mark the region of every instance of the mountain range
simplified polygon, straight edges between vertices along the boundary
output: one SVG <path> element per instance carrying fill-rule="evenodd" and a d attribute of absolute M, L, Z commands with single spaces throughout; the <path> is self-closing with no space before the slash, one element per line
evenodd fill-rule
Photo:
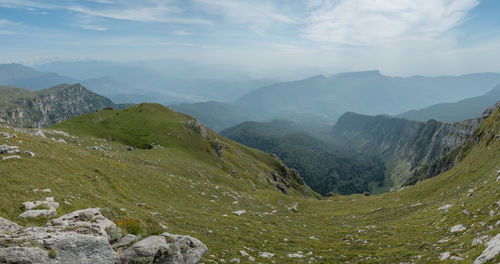
<path fill-rule="evenodd" d="M 485 107 L 494 105 L 500 98 L 500 85 L 497 86 L 483 95 L 465 99 L 454 103 L 443 103 L 430 106 L 422 109 L 409 111 L 397 116 L 399 117 L 419 121 L 426 121 L 432 119 L 443 122 L 452 123 L 475 118 L 480 117 L 485 108 Z"/>

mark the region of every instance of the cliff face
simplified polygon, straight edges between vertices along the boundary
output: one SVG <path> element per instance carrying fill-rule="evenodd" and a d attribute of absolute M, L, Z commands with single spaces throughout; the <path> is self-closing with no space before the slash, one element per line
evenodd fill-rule
<path fill-rule="evenodd" d="M 31 92 L 24 90 L 23 95 L 2 98 L 3 107 L 0 113 L 0 123 L 11 126 L 24 127 L 37 127 L 37 128 L 49 126 L 76 116 L 109 107 L 114 108 L 120 108 L 110 100 L 88 90 L 79 84 L 69 85 L 65 84 L 36 92 Z M 16 88 L 9 88 L 10 93 Z"/>
<path fill-rule="evenodd" d="M 386 163 L 391 178 L 396 186 L 403 185 L 417 169 L 423 165 L 436 160 L 443 155 L 451 151 L 464 142 L 470 137 L 479 124 L 479 120 L 470 120 L 465 122 L 452 124 L 443 123 L 433 120 L 426 122 L 421 122 L 385 116 L 369 116 L 352 113 L 345 113 L 338 121 L 333 130 L 333 134 L 336 141 L 350 149 L 375 155 L 380 155 Z"/>
<path fill-rule="evenodd" d="M 500 101 L 493 106 L 484 111 L 481 119 L 473 120 L 471 121 L 482 125 L 477 129 L 463 142 L 451 151 L 424 165 L 415 170 L 409 178 L 404 184 L 407 185 L 412 185 L 422 180 L 434 177 L 452 168 L 465 158 L 465 157 L 472 147 L 484 143 L 488 145 L 491 140 L 500 138 L 493 128 L 495 124 L 483 124 L 486 119 L 494 114 L 493 122 L 499 122 L 498 113 L 500 110 Z"/>

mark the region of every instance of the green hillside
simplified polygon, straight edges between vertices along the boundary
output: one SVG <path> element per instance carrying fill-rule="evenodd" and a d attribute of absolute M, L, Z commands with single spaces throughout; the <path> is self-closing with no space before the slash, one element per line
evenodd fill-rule
<path fill-rule="evenodd" d="M 158 233 L 160 222 L 168 227 L 169 232 L 194 236 L 206 244 L 209 250 L 202 261 L 206 263 L 230 263 L 233 258 L 238 258 L 243 263 L 250 263 L 249 257 L 239 251 L 244 251 L 258 262 L 294 263 L 455 263 L 457 258 L 466 263 L 472 263 L 486 247 L 483 243 L 472 245 L 473 239 L 488 235 L 486 241 L 500 233 L 499 220 L 500 186 L 497 182 L 500 151 L 500 111 L 496 111 L 481 125 L 479 139 L 460 164 L 448 172 L 404 189 L 379 195 L 365 196 L 361 195 L 337 196 L 322 200 L 304 196 L 307 189 L 292 180 L 297 189 L 289 188 L 290 195 L 286 195 L 276 189 L 269 174 L 280 171 L 281 163 L 267 154 L 243 146 L 208 131 L 204 141 L 197 126 L 188 126 L 189 116 L 173 112 L 158 105 L 140 105 L 121 111 L 101 111 L 73 119 L 52 128 L 69 132 L 71 136 L 60 136 L 61 133 L 46 131 L 47 139 L 1 127 L 0 132 L 17 133 L 17 138 L 0 138 L 0 144 L 17 145 L 21 151 L 28 150 L 37 154 L 34 158 L 23 154 L 21 160 L 0 160 L 0 216 L 27 225 L 42 224 L 41 220 L 19 220 L 21 202 L 44 198 L 49 195 L 33 189 L 51 188 L 50 196 L 61 202 L 58 215 L 89 207 L 102 207 L 106 216 L 115 221 L 138 219 L 141 223 L 140 229 L 135 231 L 143 234 Z M 212 148 L 212 142 L 218 142 L 223 146 L 221 159 Z M 464 231 L 451 233 L 451 228 L 459 223 L 467 227 Z M 271 259 L 260 257 L 258 252 L 269 252 L 275 254 Z M 440 256 L 449 251 L 449 258 L 440 262 Z M 49 137 L 62 138 L 68 143 L 56 142 Z M 239 216 L 231 212 L 246 209 L 245 214 Z M 446 211 L 437 209 L 447 204 L 453 205 Z M 499 263 L 499 255 L 488 263 Z M 143 149 L 152 143 L 156 143 L 153 149 Z M 131 151 L 126 151 L 130 145 L 138 147 Z M 91 146 L 101 146 L 101 150 L 94 150 Z M 289 210 L 296 204 L 297 211 Z"/>

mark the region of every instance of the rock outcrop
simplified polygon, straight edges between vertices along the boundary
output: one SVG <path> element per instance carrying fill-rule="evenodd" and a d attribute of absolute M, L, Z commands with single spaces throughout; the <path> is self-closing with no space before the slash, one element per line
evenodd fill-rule
<path fill-rule="evenodd" d="M 127 235 L 122 238 L 117 238 L 116 234 L 121 235 L 121 232 L 115 232 L 120 229 L 111 221 L 102 215 L 98 208 L 83 209 L 49 221 L 45 227 L 32 227 L 24 228 L 8 220 L 0 218 L 0 263 L 107 263 L 111 264 L 140 263 L 191 264 L 198 263 L 208 249 L 202 242 L 189 236 L 183 236 L 166 233 L 160 235 L 147 237 L 133 244 L 138 238 L 133 235 Z"/>
<path fill-rule="evenodd" d="M 30 91 L 17 88 L 0 86 L 0 117 L 0 124 L 16 127 L 34 127 L 39 128 L 49 126 L 55 124 L 73 117 L 110 107 L 115 108 L 120 108 L 120 106 L 115 104 L 109 99 L 94 93 L 79 84 L 70 85 L 65 84 L 39 91 Z M 3 90 L 6 90 L 4 94 L 9 94 L 8 90 L 14 90 L 22 90 L 24 94 L 22 97 L 2 98 Z"/>

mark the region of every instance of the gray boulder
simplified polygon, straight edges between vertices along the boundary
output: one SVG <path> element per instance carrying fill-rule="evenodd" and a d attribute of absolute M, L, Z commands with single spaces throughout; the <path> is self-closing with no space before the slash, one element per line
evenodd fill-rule
<path fill-rule="evenodd" d="M 500 254 L 500 234 L 498 234 L 486 243 L 486 248 L 482 253 L 481 255 L 477 257 L 474 263 L 475 264 L 481 264 L 493 259 L 498 255 Z"/>
<path fill-rule="evenodd" d="M 34 210 L 28 210 L 19 215 L 20 218 L 31 218 L 44 217 L 49 218 L 57 216 L 57 212 L 56 209 L 52 208 L 48 209 Z"/>
<path fill-rule="evenodd" d="M 116 224 L 105 217 L 100 213 L 100 208 L 87 208 L 89 209 L 79 210 L 74 212 L 60 217 L 52 220 L 46 226 L 71 227 L 82 227 L 82 226 L 90 228 L 94 231 L 102 235 L 108 236 L 106 229 L 116 228 Z"/>
<path fill-rule="evenodd" d="M 17 263 L 21 264 L 38 263 L 50 263 L 50 259 L 49 256 L 48 251 L 42 249 L 38 247 L 25 247 L 13 246 L 15 247 L 0 248 L 0 260 L 3 263 Z"/>
<path fill-rule="evenodd" d="M 0 217 L 0 234 L 10 233 L 22 228 L 22 227 L 17 224 L 6 219 Z"/>
<path fill-rule="evenodd" d="M 205 245 L 198 240 L 189 236 L 174 235 L 166 233 L 156 236 L 151 236 L 141 240 L 127 248 L 137 237 L 133 235 L 129 235 L 117 240 L 110 237 L 113 229 L 117 229 L 116 225 L 101 214 L 99 208 L 90 208 L 77 211 L 52 220 L 44 227 L 34 227 L 24 228 L 6 219 L 0 218 L 0 263 L 79 263 L 88 264 L 107 263 L 112 264 L 131 263 L 190 264 L 198 263 L 208 249 Z M 119 252 L 117 253 L 113 248 L 110 241 L 115 241 L 114 246 Z"/>
<path fill-rule="evenodd" d="M 119 253 L 119 262 L 124 264 L 141 262 L 142 263 L 153 263 L 176 264 L 193 264 L 198 263 L 203 256 L 208 250 L 206 246 L 197 239 L 188 236 L 174 235 L 168 233 L 164 233 L 158 236 L 151 236 L 136 243 L 129 248 Z"/>

